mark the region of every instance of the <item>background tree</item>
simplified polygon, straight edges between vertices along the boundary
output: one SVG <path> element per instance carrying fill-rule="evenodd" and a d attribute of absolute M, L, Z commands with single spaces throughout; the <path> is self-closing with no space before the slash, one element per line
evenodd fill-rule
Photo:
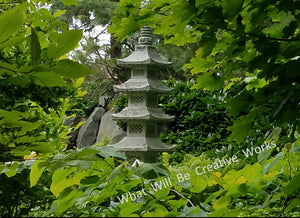
<path fill-rule="evenodd" d="M 83 28 L 85 33 L 83 39 L 80 43 L 81 47 L 72 53 L 72 57 L 89 66 L 97 72 L 97 73 L 87 77 L 84 83 L 85 90 L 88 92 L 83 101 L 79 102 L 80 107 L 84 109 L 85 113 L 80 116 L 87 116 L 91 113 L 93 109 L 98 103 L 98 98 L 104 95 L 108 96 L 112 99 L 114 95 L 112 85 L 121 83 L 129 78 L 129 73 L 125 69 L 121 69 L 116 66 L 116 58 L 124 57 L 134 50 L 134 46 L 137 42 L 139 32 L 133 33 L 127 38 L 122 41 L 117 41 L 113 35 L 110 35 L 110 43 L 105 42 L 102 38 L 107 38 L 107 29 L 111 24 L 110 20 L 113 14 L 114 9 L 118 6 L 119 1 L 103 0 L 91 1 L 78 1 L 78 5 L 66 5 L 59 1 L 55 1 L 50 10 L 67 10 L 59 19 L 69 24 L 69 28 L 79 29 Z M 190 75 L 185 72 L 182 67 L 192 56 L 197 46 L 192 43 L 188 46 L 182 47 L 178 47 L 170 44 L 162 47 L 164 39 L 159 36 L 155 36 L 156 40 L 155 43 L 158 50 L 165 58 L 174 62 L 174 66 L 163 79 L 177 78 L 185 81 Z M 99 27 L 103 27 L 100 32 Z"/>

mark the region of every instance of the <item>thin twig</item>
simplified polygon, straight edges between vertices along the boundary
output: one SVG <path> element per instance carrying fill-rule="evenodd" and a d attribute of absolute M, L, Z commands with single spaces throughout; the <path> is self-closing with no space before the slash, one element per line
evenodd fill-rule
<path fill-rule="evenodd" d="M 183 195 L 181 193 L 174 189 L 169 189 L 174 192 L 180 196 L 185 199 L 190 203 L 192 207 L 195 207 L 191 200 L 190 200 Z"/>

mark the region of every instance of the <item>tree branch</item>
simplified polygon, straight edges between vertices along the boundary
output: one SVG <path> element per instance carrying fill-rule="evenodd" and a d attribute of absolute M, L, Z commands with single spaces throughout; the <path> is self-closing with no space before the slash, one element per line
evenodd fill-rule
<path fill-rule="evenodd" d="M 121 44 L 126 45 L 131 51 L 135 51 L 135 49 L 133 45 L 127 42 L 127 40 L 126 40 L 122 42 L 121 43 Z"/>
<path fill-rule="evenodd" d="M 185 199 L 189 202 L 192 207 L 195 207 L 191 200 L 190 200 L 183 195 L 181 193 L 174 189 L 169 189 L 174 192 L 181 197 Z"/>

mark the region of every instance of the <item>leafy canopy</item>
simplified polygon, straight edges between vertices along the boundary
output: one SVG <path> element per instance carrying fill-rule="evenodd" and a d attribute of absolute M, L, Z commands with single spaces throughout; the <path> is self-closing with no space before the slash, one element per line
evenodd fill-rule
<path fill-rule="evenodd" d="M 287 122 L 292 128 L 293 133 L 299 126 L 300 76 L 298 72 L 299 66 L 300 37 L 299 24 L 300 20 L 299 1 L 274 1 L 262 0 L 258 1 L 244 0 L 200 0 L 188 1 L 182 0 L 176 1 L 172 0 L 162 1 L 155 0 L 148 2 L 137 0 L 132 1 L 122 0 L 112 20 L 113 24 L 108 30 L 122 41 L 131 33 L 146 25 L 152 27 L 155 34 L 163 35 L 165 44 L 171 43 L 179 46 L 197 42 L 199 46 L 194 56 L 185 67 L 198 77 L 198 81 L 193 88 L 211 90 L 218 88 L 229 89 L 236 83 L 245 83 L 245 88 L 235 96 L 229 100 L 226 106 L 230 114 L 234 116 L 240 116 L 229 129 L 233 132 L 229 139 L 242 142 L 253 124 L 263 112 L 268 114 L 271 123 L 277 126 Z"/>

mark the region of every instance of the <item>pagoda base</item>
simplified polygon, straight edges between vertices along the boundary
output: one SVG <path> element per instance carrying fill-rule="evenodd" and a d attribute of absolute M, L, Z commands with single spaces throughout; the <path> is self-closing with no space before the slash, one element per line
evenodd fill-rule
<path fill-rule="evenodd" d="M 155 137 L 143 137 L 145 136 L 139 137 L 128 136 L 123 138 L 120 142 L 110 145 L 112 146 L 120 150 L 120 151 L 131 152 L 139 151 L 144 152 L 170 152 L 174 150 L 176 146 L 169 146 L 162 142 L 159 138 Z"/>

